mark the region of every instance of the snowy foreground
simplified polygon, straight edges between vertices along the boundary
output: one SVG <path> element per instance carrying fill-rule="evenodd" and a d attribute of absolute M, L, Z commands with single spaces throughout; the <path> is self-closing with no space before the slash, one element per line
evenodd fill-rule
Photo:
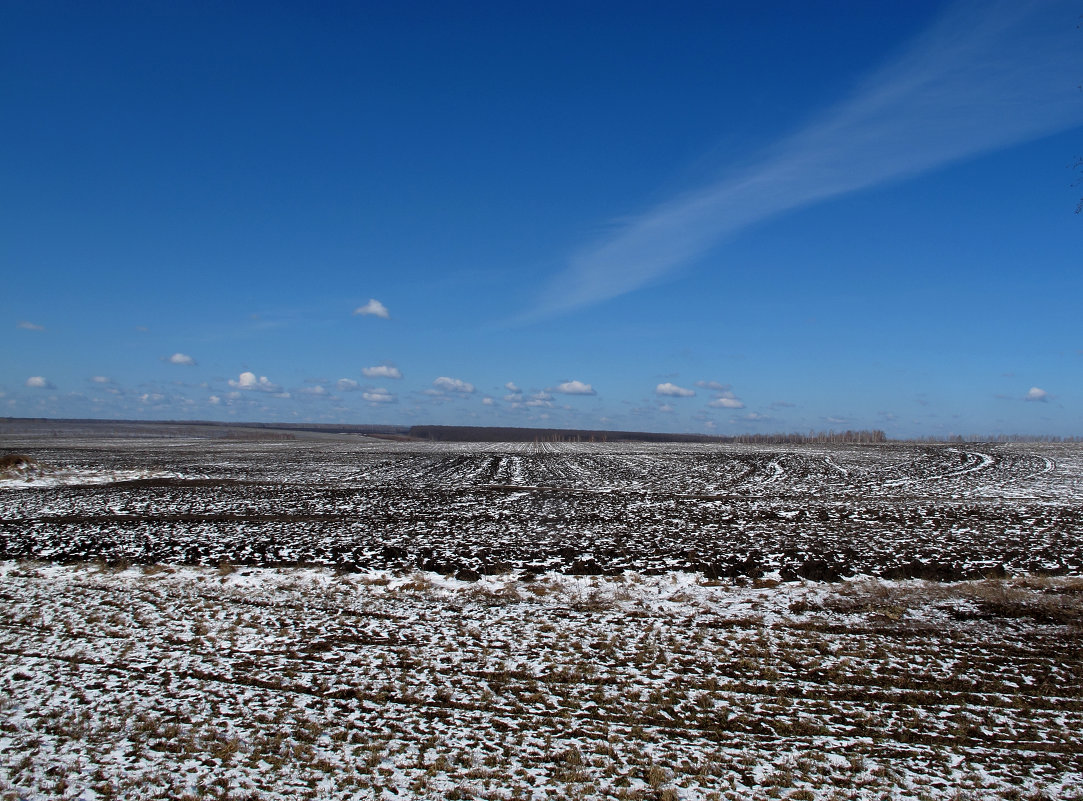
<path fill-rule="evenodd" d="M 694 572 L 604 577 L 493 575 L 472 583 L 421 572 L 340 572 L 331 568 L 131 567 L 10 560 L 0 564 L 0 798 L 65 798 L 688 798 L 1083 798 L 1083 578 L 1045 577 L 947 583 L 854 579 L 835 584 L 740 578 L 713 582 Z"/>

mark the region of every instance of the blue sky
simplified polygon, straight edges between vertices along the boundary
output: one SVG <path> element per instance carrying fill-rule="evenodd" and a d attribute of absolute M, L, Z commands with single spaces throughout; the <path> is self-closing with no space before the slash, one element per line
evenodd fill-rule
<path fill-rule="evenodd" d="M 1 173 L 0 415 L 21 416 L 554 426 L 717 433 L 880 427 L 893 436 L 999 433 L 1083 434 L 1082 216 L 1073 213 L 1083 189 L 1073 165 L 1083 154 L 1083 30 L 1075 3 L 544 3 L 189 4 L 8 2 L 0 9 Z"/>

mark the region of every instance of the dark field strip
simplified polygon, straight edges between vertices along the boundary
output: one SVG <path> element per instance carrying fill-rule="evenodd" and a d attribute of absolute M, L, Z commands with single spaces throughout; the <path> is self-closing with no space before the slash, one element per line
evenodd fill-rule
<path fill-rule="evenodd" d="M 846 503 L 808 503 L 793 511 L 791 502 L 757 500 L 719 503 L 657 494 L 631 502 L 615 494 L 523 493 L 493 504 L 491 494 L 475 491 L 296 488 L 290 493 L 265 492 L 235 485 L 216 487 L 202 484 L 162 494 L 157 488 L 133 486 L 30 490 L 41 505 L 70 512 L 0 518 L 0 557 L 208 564 L 229 563 L 255 565 L 321 564 L 352 569 L 422 569 L 451 574 L 557 570 L 576 574 L 612 574 L 627 570 L 688 570 L 715 576 L 758 577 L 777 570 L 784 576 L 832 580 L 857 573 L 895 578 L 917 577 L 948 580 L 1021 573 L 1078 574 L 1083 570 L 1083 508 L 1026 504 L 925 503 L 902 509 Z M 108 504 L 118 508 L 113 514 L 101 512 Z"/>
<path fill-rule="evenodd" d="M 863 446 L 771 448 L 700 446 L 569 445 L 555 452 L 523 445 L 435 446 L 355 440 L 345 443 L 118 443 L 107 441 L 21 443 L 43 460 L 75 471 L 67 483 L 0 487 L 0 557 L 147 564 L 328 565 L 346 570 L 419 569 L 467 578 L 510 571 L 528 575 L 553 570 L 581 576 L 685 570 L 713 577 L 757 578 L 766 575 L 832 581 L 854 575 L 951 580 L 1022 574 L 1083 575 L 1083 449 L 1079 446 Z M 113 469 L 122 480 L 80 485 Z M 152 473 L 136 480 L 125 478 L 132 470 Z"/>

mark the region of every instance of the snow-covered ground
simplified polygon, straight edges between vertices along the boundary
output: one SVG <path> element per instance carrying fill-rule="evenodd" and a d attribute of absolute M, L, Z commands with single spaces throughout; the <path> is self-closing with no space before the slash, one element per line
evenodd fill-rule
<path fill-rule="evenodd" d="M 989 799 L 1083 799 L 1083 447 L 1077 444 L 808 446 L 613 444 L 438 444 L 330 437 L 286 442 L 38 437 L 2 443 L 38 461 L 0 480 L 0 799 L 239 798 Z"/>
<path fill-rule="evenodd" d="M 177 478 L 178 474 L 168 471 L 138 470 L 62 469 L 43 469 L 45 470 L 12 471 L 8 474 L 0 477 L 0 490 L 9 489 L 48 488 L 67 486 L 87 486 L 111 484 L 119 482 L 168 478 Z"/>
<path fill-rule="evenodd" d="M 859 579 L 835 584 L 777 581 L 777 577 L 715 581 L 690 573 L 593 577 L 544 574 L 526 582 L 509 573 L 466 582 L 431 573 L 294 568 L 66 565 L 25 561 L 0 562 L 0 794 L 10 799 L 183 798 L 385 798 L 894 799 L 1083 798 L 1083 579 L 1050 577 L 953 583 Z"/>

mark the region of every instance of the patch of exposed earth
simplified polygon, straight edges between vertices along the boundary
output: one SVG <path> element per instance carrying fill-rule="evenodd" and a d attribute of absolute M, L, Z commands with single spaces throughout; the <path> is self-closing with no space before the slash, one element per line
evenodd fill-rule
<path fill-rule="evenodd" d="M 467 578 L 502 572 L 618 575 L 625 572 L 691 571 L 711 577 L 757 577 L 777 573 L 787 579 L 835 580 L 856 575 L 953 580 L 1010 575 L 1083 575 L 1083 447 L 1077 444 L 784 446 L 601 444 L 418 444 L 351 438 L 337 441 L 252 443 L 197 440 L 31 440 L 9 443 L 56 467 L 49 477 L 0 481 L 0 557 L 112 562 L 263 565 L 325 565 L 354 570 L 423 570 Z"/>

